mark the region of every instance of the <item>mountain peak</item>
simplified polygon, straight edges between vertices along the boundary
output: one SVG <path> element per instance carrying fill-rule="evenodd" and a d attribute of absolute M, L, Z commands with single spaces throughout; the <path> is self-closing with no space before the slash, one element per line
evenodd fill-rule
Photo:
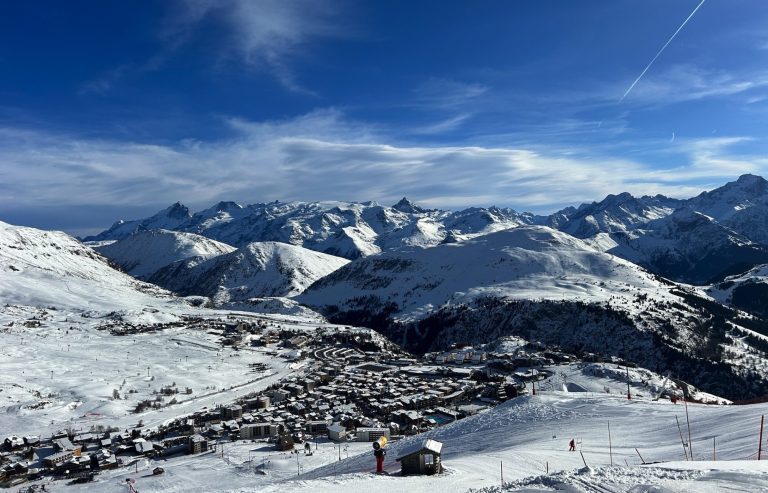
<path fill-rule="evenodd" d="M 220 201 L 210 209 L 217 212 L 225 212 L 242 209 L 243 207 L 237 203 L 232 201 Z"/>
<path fill-rule="evenodd" d="M 742 185 L 750 186 L 755 185 L 764 185 L 768 183 L 763 177 L 757 175 L 749 174 L 743 174 L 737 179 L 736 183 Z"/>
<path fill-rule="evenodd" d="M 395 209 L 405 213 L 422 213 L 426 211 L 414 203 L 405 197 L 403 197 L 399 202 L 391 207 Z"/>
<path fill-rule="evenodd" d="M 189 208 L 177 201 L 173 204 L 156 215 L 176 219 L 185 219 L 191 217 L 191 213 Z"/>

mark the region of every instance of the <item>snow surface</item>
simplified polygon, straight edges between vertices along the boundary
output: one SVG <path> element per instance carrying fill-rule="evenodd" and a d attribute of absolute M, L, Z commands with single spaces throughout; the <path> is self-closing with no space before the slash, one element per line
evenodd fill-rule
<path fill-rule="evenodd" d="M 149 279 L 158 270 L 172 263 L 190 258 L 197 258 L 206 259 L 234 251 L 237 248 L 198 235 L 161 229 L 161 230 L 140 231 L 128 237 L 113 243 L 95 248 L 99 252 L 123 268 L 126 272 L 135 277 L 145 280 Z"/>

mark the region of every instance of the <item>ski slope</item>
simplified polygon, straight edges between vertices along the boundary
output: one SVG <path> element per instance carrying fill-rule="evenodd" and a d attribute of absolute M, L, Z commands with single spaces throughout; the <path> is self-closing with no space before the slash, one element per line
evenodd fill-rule
<path fill-rule="evenodd" d="M 138 474 L 122 470 L 100 478 L 98 483 L 80 487 L 73 491 L 109 492 L 128 476 L 138 478 L 136 486 L 142 493 L 155 492 L 325 492 L 342 493 L 415 492 L 521 491 L 620 492 L 680 492 L 765 491 L 768 486 L 768 462 L 756 461 L 760 416 L 768 411 L 768 405 L 728 406 L 688 405 L 694 461 L 686 461 L 675 418 L 679 419 L 684 440 L 688 437 L 684 406 L 667 401 L 629 400 L 622 396 L 588 396 L 558 391 L 513 399 L 492 410 L 389 445 L 385 465 L 386 475 L 374 475 L 375 461 L 368 444 L 351 443 L 338 462 L 335 449 L 323 442 L 316 458 L 288 454 L 282 457 L 264 442 L 240 442 L 225 445 L 224 457 L 206 456 L 174 458 L 161 462 L 167 473 L 155 478 L 147 473 L 156 463 L 146 463 Z M 401 477 L 395 458 L 399 451 L 426 436 L 444 442 L 442 461 L 446 469 L 443 475 Z M 269 460 L 265 475 L 254 474 L 256 468 Z M 576 439 L 578 452 L 568 452 L 568 441 Z M 612 436 L 609 447 L 608 423 Z M 649 464 L 642 466 L 640 456 Z M 713 460 L 713 436 L 716 440 Z"/>

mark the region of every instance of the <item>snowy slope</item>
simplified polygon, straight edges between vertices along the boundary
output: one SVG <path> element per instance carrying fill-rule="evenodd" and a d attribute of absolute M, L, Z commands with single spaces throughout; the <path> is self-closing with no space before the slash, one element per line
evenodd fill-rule
<path fill-rule="evenodd" d="M 169 297 L 168 293 L 154 286 L 139 282 L 133 278 L 112 268 L 106 259 L 67 234 L 60 232 L 51 232 L 0 223 L 0 298 L 6 303 L 40 306 L 70 307 L 79 310 L 94 309 L 113 310 L 134 302 L 139 305 L 160 305 L 165 302 L 156 297 Z"/>
<path fill-rule="evenodd" d="M 206 260 L 196 257 L 169 265 L 151 276 L 149 281 L 181 294 L 209 296 L 221 303 L 267 297 L 296 295 L 318 279 L 327 275 L 349 262 L 345 259 L 313 251 L 297 246 L 274 242 L 256 242 L 226 254 L 220 255 Z"/>
<path fill-rule="evenodd" d="M 689 441 L 683 406 L 662 402 L 632 401 L 609 395 L 556 392 L 518 398 L 486 412 L 436 429 L 428 433 L 388 443 L 384 475 L 374 475 L 375 462 L 370 443 L 342 443 L 342 460 L 337 459 L 340 446 L 322 439 L 312 444 L 313 455 L 275 452 L 266 442 L 226 442 L 224 456 L 182 456 L 161 461 L 166 473 L 155 477 L 150 472 L 157 462 L 141 463 L 138 474 L 119 471 L 102 473 L 93 484 L 81 487 L 83 492 L 108 493 L 127 477 L 137 478 L 136 488 L 145 493 L 262 492 L 353 493 L 434 492 L 453 493 L 513 491 L 539 492 L 546 491 L 605 493 L 716 493 L 728 491 L 759 493 L 768 488 L 768 461 L 756 461 L 759 418 L 768 411 L 767 405 L 735 406 L 688 405 L 694 461 L 686 461 L 676 422 L 680 421 L 685 442 Z M 401 476 L 397 453 L 427 437 L 443 442 L 442 457 L 445 473 L 434 476 Z M 577 440 L 577 452 L 567 452 L 570 439 Z M 712 437 L 717 436 L 713 462 Z M 639 451 L 645 461 L 654 463 L 642 466 Z M 582 455 L 590 468 L 585 470 Z M 506 488 L 501 490 L 502 475 Z M 611 431 L 609 447 L 608 423 Z"/>
<path fill-rule="evenodd" d="M 234 251 L 234 247 L 194 234 L 161 229 L 159 230 L 146 230 L 135 233 L 128 237 L 113 243 L 95 248 L 100 253 L 108 258 L 134 277 L 146 280 L 159 270 L 172 263 L 194 257 L 206 259 Z"/>
<path fill-rule="evenodd" d="M 644 293 L 663 297 L 665 291 L 655 278 L 631 263 L 598 251 L 582 241 L 564 233 L 541 226 L 526 226 L 481 236 L 462 242 L 437 246 L 433 248 L 391 252 L 358 260 L 321 280 L 300 296 L 299 300 L 313 306 L 335 305 L 341 307 L 354 305 L 356 298 L 372 295 L 387 303 L 396 303 L 398 319 L 420 318 L 446 303 L 461 303 L 475 297 L 492 296 L 534 299 L 605 300 L 631 287 L 629 297 Z"/>
<path fill-rule="evenodd" d="M 450 424 L 423 435 L 404 439 L 389 445 L 385 463 L 386 475 L 378 476 L 371 473 L 374 463 L 371 451 L 308 472 L 292 483 L 297 491 L 330 492 L 342 493 L 356 491 L 381 492 L 402 491 L 425 492 L 437 491 L 448 492 L 489 491 L 553 491 L 606 493 L 679 492 L 764 491 L 768 485 L 766 465 L 754 460 L 757 446 L 753 432 L 767 406 L 723 407 L 689 405 L 692 450 L 696 461 L 686 462 L 675 419 L 683 424 L 682 433 L 686 442 L 688 435 L 682 406 L 659 402 L 628 402 L 619 398 L 592 396 L 577 397 L 570 393 L 554 393 L 511 400 L 486 413 Z M 438 476 L 400 476 L 396 458 L 401 451 L 427 437 L 443 442 L 442 460 L 447 472 Z M 231 491 L 279 491 L 287 486 L 284 481 L 268 486 L 240 487 Z M 567 452 L 570 439 L 577 441 L 577 453 Z M 712 447 L 712 436 L 717 436 L 714 461 Z M 668 461 L 643 466 L 639 455 L 647 462 Z M 611 430 L 610 447 L 608 429 L 609 421 Z M 506 488 L 499 487 L 503 479 Z"/>

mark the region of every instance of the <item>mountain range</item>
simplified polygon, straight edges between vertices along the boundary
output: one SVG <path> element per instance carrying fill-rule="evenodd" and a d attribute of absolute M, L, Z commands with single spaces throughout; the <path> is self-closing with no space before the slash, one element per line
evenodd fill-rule
<path fill-rule="evenodd" d="M 635 197 L 627 193 L 606 196 L 602 201 L 564 209 L 545 216 L 496 207 L 475 207 L 457 211 L 446 211 L 422 208 L 405 198 L 390 207 L 371 202 L 277 202 L 244 206 L 231 202 L 221 202 L 195 214 L 178 202 L 148 218 L 130 221 L 117 221 L 111 228 L 84 240 L 91 242 L 121 240 L 141 231 L 163 229 L 197 234 L 239 248 L 254 242 L 277 242 L 290 244 L 352 260 L 391 250 L 432 247 L 444 243 L 459 242 L 481 235 L 526 225 L 545 225 L 589 242 L 598 248 L 642 266 L 655 273 L 676 281 L 701 285 L 718 281 L 768 261 L 768 182 L 760 176 L 743 175 L 738 180 L 686 200 L 669 198 L 660 195 Z"/>

